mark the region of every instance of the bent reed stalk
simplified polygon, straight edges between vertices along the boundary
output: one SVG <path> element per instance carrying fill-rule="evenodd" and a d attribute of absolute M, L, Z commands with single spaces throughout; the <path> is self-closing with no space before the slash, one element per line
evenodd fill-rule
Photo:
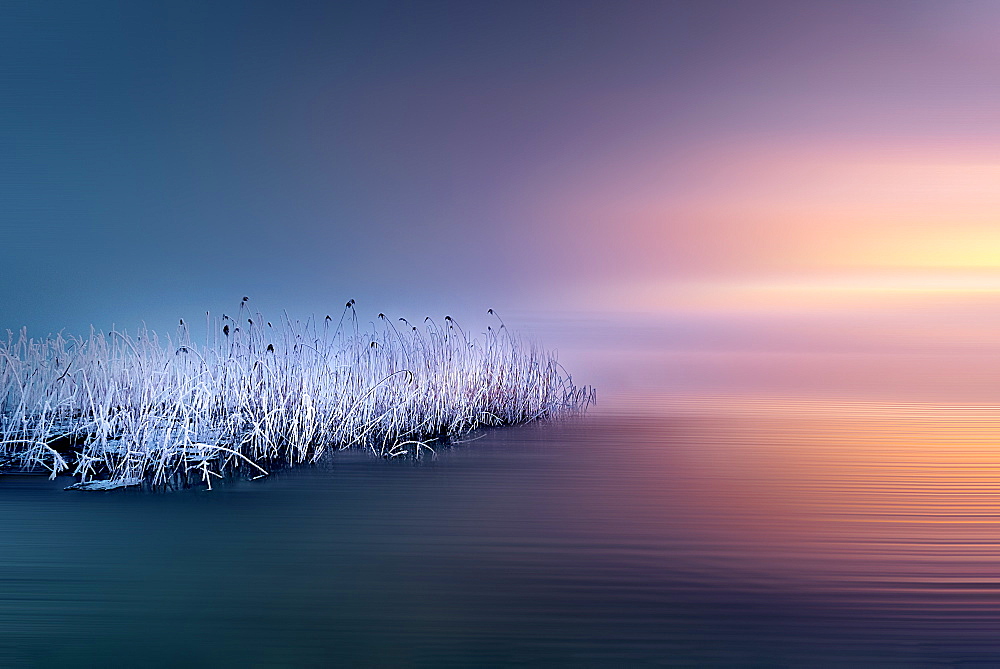
<path fill-rule="evenodd" d="M 488 327 L 483 339 L 470 339 L 450 316 L 440 325 L 428 317 L 421 328 L 402 320 L 399 327 L 381 314 L 368 331 L 360 331 L 352 299 L 335 326 L 332 319 L 293 321 L 285 315 L 276 328 L 258 313 L 250 314 L 245 297 L 236 317 L 225 316 L 209 325 L 204 344 L 195 344 L 183 320 L 175 336 L 161 341 L 153 331 L 92 333 L 88 338 L 56 336 L 43 339 L 30 339 L 24 329 L 0 343 L 0 468 L 77 475 L 79 489 L 106 489 L 143 483 L 152 486 L 206 484 L 233 472 L 264 476 L 271 468 L 314 462 L 329 450 L 363 446 L 379 456 L 395 457 L 433 452 L 432 442 L 447 443 L 482 427 L 513 425 L 560 414 L 582 412 L 595 399 L 592 387 L 577 387 L 551 353 L 511 333 L 498 318 L 499 327 Z"/>

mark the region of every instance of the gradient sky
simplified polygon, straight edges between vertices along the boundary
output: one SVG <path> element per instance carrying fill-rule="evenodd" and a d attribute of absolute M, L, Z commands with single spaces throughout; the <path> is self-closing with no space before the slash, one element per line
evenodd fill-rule
<path fill-rule="evenodd" d="M 266 313 L 325 314 L 354 297 L 363 312 L 405 315 L 480 313 L 490 306 L 506 312 L 685 314 L 711 312 L 711 320 L 742 313 L 875 307 L 955 294 L 992 305 L 1000 286 L 1000 8 L 996 2 L 420 2 L 31 2 L 3 2 L 0 17 L 0 329 L 28 326 L 32 333 L 146 323 L 161 328 L 233 307 L 246 294 Z"/>

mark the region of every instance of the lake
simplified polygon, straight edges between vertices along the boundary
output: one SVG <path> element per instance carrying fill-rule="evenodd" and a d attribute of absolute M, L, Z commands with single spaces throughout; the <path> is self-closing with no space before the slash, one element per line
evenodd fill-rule
<path fill-rule="evenodd" d="M 989 379 L 993 358 L 970 355 L 652 353 L 636 351 L 574 355 L 599 380 L 600 403 L 587 416 L 487 432 L 473 442 L 439 450 L 436 459 L 385 461 L 360 452 L 340 453 L 322 465 L 277 473 L 266 480 L 233 482 L 209 491 L 64 493 L 69 480 L 9 475 L 0 478 L 0 631 L 0 666 L 498 666 L 996 666 L 1000 661 L 1000 413 Z"/>

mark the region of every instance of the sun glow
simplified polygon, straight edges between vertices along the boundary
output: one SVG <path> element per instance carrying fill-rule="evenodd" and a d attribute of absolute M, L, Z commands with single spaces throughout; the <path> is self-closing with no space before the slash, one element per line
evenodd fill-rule
<path fill-rule="evenodd" d="M 596 288 L 596 299 L 603 304 L 612 304 L 618 309 L 627 311 L 672 310 L 695 311 L 820 311 L 850 307 L 874 306 L 890 303 L 897 305 L 942 299 L 971 298 L 1000 295 L 1000 273 L 926 272 L 901 273 L 839 274 L 823 276 L 791 276 L 763 279 L 699 281 L 655 281 L 623 283 Z M 588 299 L 595 298 L 594 293 L 588 293 Z"/>
<path fill-rule="evenodd" d="M 709 149 L 682 173 L 665 176 L 660 182 L 641 177 L 658 171 L 653 162 L 638 160 L 603 188 L 596 186 L 568 207 L 565 218 L 578 224 L 573 234 L 605 249 L 628 249 L 603 254 L 616 276 L 595 279 L 582 298 L 631 310 L 685 309 L 808 310 L 990 295 L 1000 292 L 1000 164 L 984 158 L 981 147 L 841 147 L 819 142 L 770 148 L 749 141 L 721 152 Z"/>

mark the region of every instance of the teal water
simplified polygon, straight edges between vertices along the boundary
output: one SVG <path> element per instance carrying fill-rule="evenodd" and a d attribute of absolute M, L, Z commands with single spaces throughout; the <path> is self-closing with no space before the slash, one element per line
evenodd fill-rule
<path fill-rule="evenodd" d="M 357 666 L 428 667 L 511 666 L 994 666 L 1000 659 L 1000 458 L 995 447 L 1000 423 L 993 408 L 939 403 L 805 400 L 801 398 L 623 395 L 607 397 L 588 417 L 495 431 L 422 462 L 378 460 L 359 452 L 342 453 L 321 466 L 282 472 L 268 479 L 164 494 L 63 492 L 67 480 L 8 475 L 0 478 L 0 666 L 225 666 L 294 667 Z"/>

